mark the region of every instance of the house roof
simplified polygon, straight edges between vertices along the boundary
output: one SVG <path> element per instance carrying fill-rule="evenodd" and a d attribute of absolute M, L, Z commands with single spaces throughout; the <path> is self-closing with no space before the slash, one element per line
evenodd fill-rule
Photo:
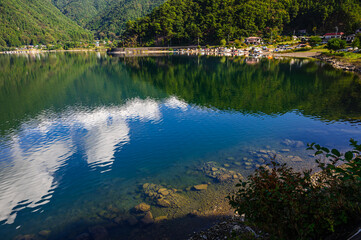
<path fill-rule="evenodd" d="M 327 33 L 323 35 L 326 36 L 333 36 L 338 35 L 336 36 L 341 35 L 345 34 L 342 32 L 338 32 L 340 33 Z"/>
<path fill-rule="evenodd" d="M 259 37 L 250 37 L 246 38 L 246 40 L 258 40 L 262 38 Z"/>

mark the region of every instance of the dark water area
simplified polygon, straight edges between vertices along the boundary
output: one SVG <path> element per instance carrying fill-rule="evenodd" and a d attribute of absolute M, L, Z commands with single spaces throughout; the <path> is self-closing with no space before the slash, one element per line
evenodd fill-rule
<path fill-rule="evenodd" d="M 20 235 L 31 234 L 40 239 L 75 239 L 79 234 L 88 232 L 94 226 L 104 226 L 112 239 L 180 239 L 213 221 L 216 215 L 229 213 L 224 197 L 231 191 L 241 175 L 245 177 L 275 154 L 279 163 L 286 163 L 298 169 L 315 168 L 314 159 L 306 149 L 306 143 L 316 142 L 327 147 L 347 150 L 350 137 L 361 141 L 360 121 L 361 117 L 361 81 L 358 76 L 340 71 L 320 62 L 300 59 L 260 59 L 256 61 L 239 57 L 171 56 L 113 57 L 98 53 L 56 53 L 52 54 L 0 56 L 0 229 L 1 239 L 11 239 Z M 142 202 L 149 204 L 157 223 L 146 226 L 141 213 L 135 213 L 133 207 Z M 195 191 L 193 185 L 207 184 L 207 190 Z M 193 217 L 195 210 L 200 217 Z"/>

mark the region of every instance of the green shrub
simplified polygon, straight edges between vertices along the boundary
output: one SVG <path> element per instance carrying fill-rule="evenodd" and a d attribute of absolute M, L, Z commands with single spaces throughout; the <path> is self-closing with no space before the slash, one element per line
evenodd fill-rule
<path fill-rule="evenodd" d="M 361 213 L 361 146 L 351 138 L 350 142 L 354 149 L 343 154 L 335 149 L 330 150 L 313 143 L 308 149 L 316 151 L 315 155 L 322 156 L 323 160 L 316 160 L 321 171 L 311 176 L 312 170 L 297 172 L 290 167 L 276 163 L 275 158 L 271 160 L 270 168 L 261 167 L 246 179 L 238 184 L 239 190 L 229 197 L 231 206 L 241 214 L 245 214 L 246 220 L 267 232 L 276 238 L 283 239 L 320 239 L 333 233 L 338 229 L 358 219 Z"/>
<path fill-rule="evenodd" d="M 327 48 L 330 50 L 332 50 L 337 51 L 337 50 L 345 48 L 346 44 L 346 41 L 342 40 L 338 38 L 334 38 L 330 40 L 329 40 L 327 44 Z"/>
<path fill-rule="evenodd" d="M 310 36 L 309 43 L 311 46 L 315 46 L 323 41 L 322 40 L 320 37 L 316 36 L 312 36 L 311 38 Z"/>
<path fill-rule="evenodd" d="M 220 45 L 223 47 L 225 47 L 227 43 L 228 42 L 224 39 L 221 39 L 220 41 Z"/>

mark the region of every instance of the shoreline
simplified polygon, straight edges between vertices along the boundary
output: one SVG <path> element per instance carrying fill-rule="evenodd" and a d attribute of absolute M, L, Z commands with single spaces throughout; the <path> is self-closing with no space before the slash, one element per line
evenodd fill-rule
<path fill-rule="evenodd" d="M 5 51 L 0 51 L 0 54 L 8 55 L 19 54 L 33 54 L 46 53 L 65 52 L 105 52 L 108 50 L 106 49 L 72 49 L 66 50 L 62 49 L 59 49 L 55 50 L 23 50 Z"/>

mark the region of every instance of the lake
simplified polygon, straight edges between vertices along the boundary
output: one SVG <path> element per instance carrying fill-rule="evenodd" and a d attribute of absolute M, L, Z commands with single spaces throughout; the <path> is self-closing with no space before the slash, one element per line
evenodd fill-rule
<path fill-rule="evenodd" d="M 114 239 L 154 239 L 168 236 L 181 239 L 194 230 L 211 222 L 213 216 L 229 213 L 226 197 L 240 177 L 248 175 L 275 155 L 278 162 L 288 164 L 298 170 L 317 167 L 311 152 L 306 151 L 307 143 L 316 142 L 324 146 L 345 151 L 349 146 L 349 138 L 361 140 L 361 79 L 356 75 L 338 70 L 317 61 L 297 59 L 247 59 L 239 57 L 173 56 L 112 57 L 101 53 L 54 53 L 31 55 L 0 55 L 0 232 L 3 239 L 11 239 L 19 235 L 33 234 L 51 239 L 75 239 L 79 234 L 87 233 L 92 226 L 104 226 Z M 149 227 L 142 220 L 142 214 L 134 211 L 133 206 L 143 202 L 149 204 L 156 223 Z M 206 183 L 206 190 L 197 191 L 193 186 Z"/>

